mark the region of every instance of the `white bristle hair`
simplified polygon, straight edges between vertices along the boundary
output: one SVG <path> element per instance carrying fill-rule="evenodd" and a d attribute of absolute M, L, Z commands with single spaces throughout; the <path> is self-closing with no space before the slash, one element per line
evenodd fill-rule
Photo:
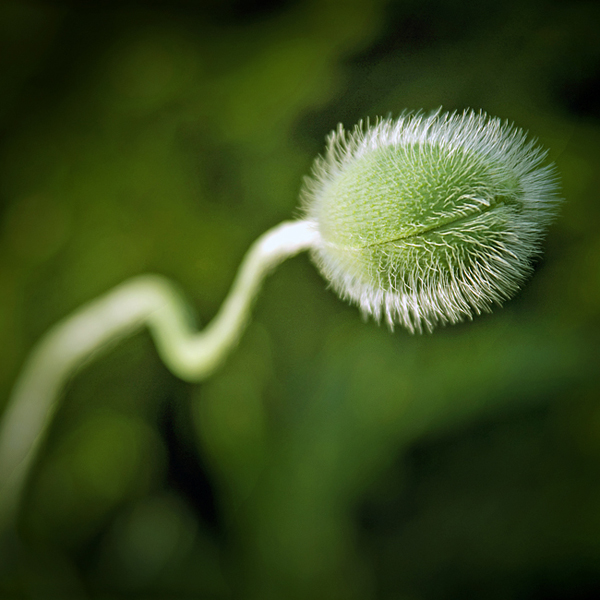
<path fill-rule="evenodd" d="M 359 124 L 350 132 L 340 125 L 328 138 L 325 154 L 315 161 L 311 177 L 307 178 L 301 195 L 306 219 L 313 221 L 321 236 L 311 255 L 321 272 L 340 296 L 358 305 L 364 315 L 385 320 L 392 329 L 397 322 L 412 332 L 432 331 L 435 326 L 458 322 L 484 312 L 514 296 L 532 270 L 532 259 L 540 254 L 542 238 L 558 207 L 557 180 L 553 166 L 544 164 L 546 152 L 520 128 L 482 112 L 446 113 L 439 110 L 431 114 L 405 114 L 396 119 L 380 119 L 372 126 Z M 392 231 L 396 226 L 398 234 L 382 241 L 376 237 L 379 230 Z M 381 209 L 392 206 L 392 214 L 382 216 Z M 411 165 L 411 172 L 401 172 L 402 163 Z M 392 157 L 400 157 L 397 171 Z M 361 180 L 351 180 L 356 171 Z M 365 196 L 373 196 L 373 204 Z"/>

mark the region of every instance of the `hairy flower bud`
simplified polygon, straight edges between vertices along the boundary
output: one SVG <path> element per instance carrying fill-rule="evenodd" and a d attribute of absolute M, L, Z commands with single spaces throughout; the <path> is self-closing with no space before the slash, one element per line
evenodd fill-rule
<path fill-rule="evenodd" d="M 541 240 L 557 206 L 556 179 L 552 166 L 542 166 L 546 152 L 515 126 L 482 113 L 436 113 L 429 116 L 405 115 L 396 120 L 386 119 L 364 129 L 360 123 L 351 133 L 340 127 L 330 135 L 325 156 L 318 158 L 302 193 L 307 220 L 313 221 L 321 237 L 312 255 L 325 278 L 341 296 L 358 304 L 364 314 L 385 319 L 392 328 L 396 321 L 413 332 L 433 329 L 436 324 L 454 323 L 487 310 L 513 296 L 532 270 L 532 258 L 539 253 Z"/>

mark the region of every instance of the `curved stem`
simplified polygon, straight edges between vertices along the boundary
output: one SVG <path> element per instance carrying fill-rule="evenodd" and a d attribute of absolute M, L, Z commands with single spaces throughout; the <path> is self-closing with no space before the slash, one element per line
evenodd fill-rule
<path fill-rule="evenodd" d="M 313 246 L 319 235 L 310 221 L 285 222 L 263 234 L 251 247 L 245 257 L 227 299 L 213 321 L 201 332 L 194 331 L 187 317 L 189 310 L 185 302 L 167 279 L 154 275 L 146 275 L 131 279 L 100 298 L 82 307 L 49 330 L 32 351 L 14 387 L 0 426 L 0 531 L 13 522 L 29 470 L 57 407 L 63 386 L 85 361 L 110 342 L 116 341 L 146 325 L 154 338 L 159 354 L 169 369 L 177 376 L 188 381 L 200 381 L 215 371 L 238 340 L 248 319 L 251 307 L 262 281 L 269 271 L 285 259 Z"/>

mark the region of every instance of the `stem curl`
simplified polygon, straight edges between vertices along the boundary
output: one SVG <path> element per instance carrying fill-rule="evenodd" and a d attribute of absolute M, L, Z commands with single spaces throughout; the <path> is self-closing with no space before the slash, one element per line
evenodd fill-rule
<path fill-rule="evenodd" d="M 177 376 L 187 381 L 198 382 L 208 377 L 219 367 L 238 340 L 248 320 L 253 301 L 265 276 L 282 261 L 318 243 L 318 234 L 312 222 L 306 220 L 284 222 L 259 237 L 246 254 L 229 294 L 213 321 L 200 333 L 194 330 L 187 316 L 189 312 L 188 305 L 166 278 L 156 275 L 138 276 L 120 285 L 105 295 L 85 305 L 57 324 L 44 335 L 32 352 L 15 385 L 0 424 L 0 532 L 13 523 L 29 472 L 58 406 L 62 390 L 68 380 L 90 358 L 111 343 L 147 326 L 156 344 L 159 355 L 167 367 Z"/>

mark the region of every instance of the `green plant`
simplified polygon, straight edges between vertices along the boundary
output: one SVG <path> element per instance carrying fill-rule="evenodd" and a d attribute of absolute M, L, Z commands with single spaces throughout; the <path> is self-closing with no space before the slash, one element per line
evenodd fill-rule
<path fill-rule="evenodd" d="M 98 300 L 88 304 L 49 331 L 34 349 L 13 391 L 0 428 L 0 531 L 13 521 L 30 467 L 53 416 L 64 382 L 97 350 L 145 325 L 150 329 L 162 358 L 174 374 L 188 381 L 202 381 L 218 368 L 240 336 L 263 277 L 282 260 L 308 249 L 325 277 L 340 295 L 359 305 L 363 314 L 385 319 L 391 328 L 396 321 L 412 332 L 433 329 L 436 324 L 455 323 L 511 298 L 531 271 L 531 259 L 539 253 L 541 240 L 557 205 L 556 180 L 552 167 L 542 165 L 546 154 L 519 129 L 481 113 L 452 114 L 437 112 L 429 116 L 411 115 L 379 121 L 374 127 L 357 126 L 350 134 L 341 127 L 330 136 L 326 155 L 318 160 L 303 193 L 305 219 L 281 224 L 261 236 L 247 253 L 231 291 L 214 321 L 198 334 L 189 322 L 187 305 L 166 279 L 156 276 L 142 276 L 125 283 Z"/>

